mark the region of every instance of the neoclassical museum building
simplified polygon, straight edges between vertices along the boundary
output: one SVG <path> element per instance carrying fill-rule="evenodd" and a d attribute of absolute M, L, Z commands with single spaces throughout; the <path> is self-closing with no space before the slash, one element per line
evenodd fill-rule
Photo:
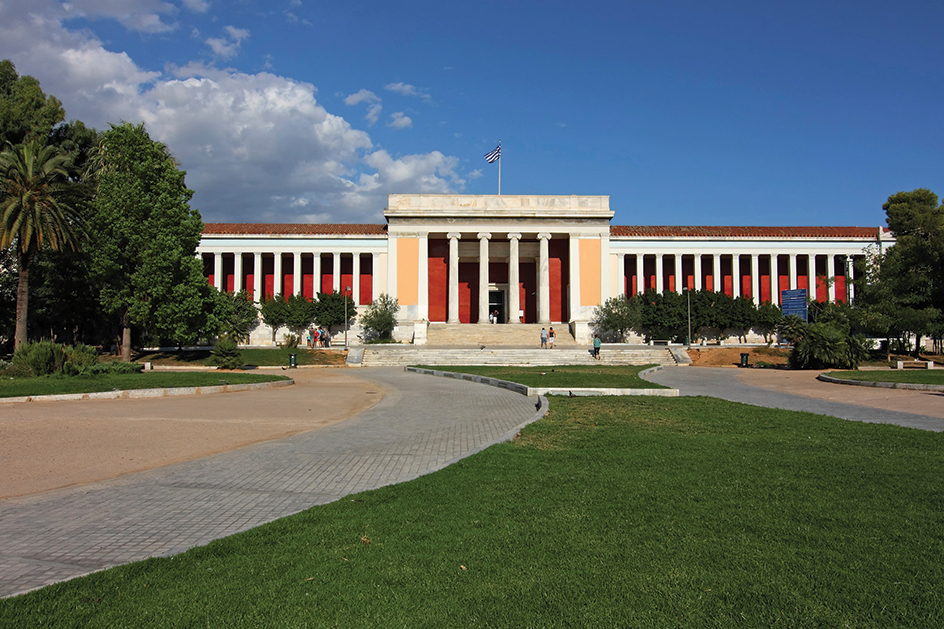
<path fill-rule="evenodd" d="M 497 311 L 499 322 L 559 325 L 581 343 L 589 341 L 593 310 L 611 297 L 654 289 L 659 292 L 707 289 L 778 304 L 781 290 L 806 289 L 817 301 L 853 301 L 852 261 L 894 243 L 892 235 L 884 227 L 781 227 L 629 226 L 613 225 L 608 196 L 574 196 L 391 194 L 384 214 L 387 224 L 206 224 L 198 250 L 209 282 L 223 291 L 250 290 L 256 301 L 278 293 L 315 297 L 316 293 L 337 291 L 351 295 L 361 311 L 383 292 L 399 299 L 397 339 L 423 345 L 430 325 L 488 323 L 489 314 Z M 272 331 L 262 325 L 253 333 L 252 344 L 271 343 Z"/>

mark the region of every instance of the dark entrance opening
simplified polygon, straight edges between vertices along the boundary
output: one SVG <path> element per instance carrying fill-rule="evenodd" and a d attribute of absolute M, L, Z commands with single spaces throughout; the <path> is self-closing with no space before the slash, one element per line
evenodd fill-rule
<path fill-rule="evenodd" d="M 494 314 L 497 310 L 497 318 L 496 323 L 505 323 L 507 320 L 505 312 L 505 298 L 504 291 L 500 290 L 489 290 L 489 312 Z"/>

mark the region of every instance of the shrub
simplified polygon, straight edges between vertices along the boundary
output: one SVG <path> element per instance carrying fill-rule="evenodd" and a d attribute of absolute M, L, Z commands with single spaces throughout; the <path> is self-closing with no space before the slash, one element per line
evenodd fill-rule
<path fill-rule="evenodd" d="M 219 339 L 211 352 L 212 362 L 222 369 L 239 369 L 244 365 L 241 357 L 241 353 L 235 340 L 228 337 L 224 337 Z"/>
<path fill-rule="evenodd" d="M 790 363 L 792 367 L 802 369 L 835 368 L 856 369 L 861 361 L 867 358 L 868 354 L 863 342 L 849 333 L 848 329 L 830 322 L 813 323 L 807 327 L 804 335 L 796 344 L 790 354 Z"/>
<path fill-rule="evenodd" d="M 366 332 L 367 342 L 390 342 L 393 331 L 397 324 L 396 316 L 399 309 L 397 297 L 392 297 L 386 294 L 381 294 L 377 299 L 373 301 L 361 317 L 361 323 Z"/>
<path fill-rule="evenodd" d="M 73 347 L 69 346 L 64 346 L 64 350 L 66 359 L 62 367 L 62 372 L 66 375 L 77 375 L 98 364 L 98 354 L 96 348 L 82 344 Z"/>
<path fill-rule="evenodd" d="M 63 346 L 49 341 L 41 341 L 25 344 L 16 350 L 13 357 L 13 362 L 20 367 L 28 369 L 31 375 L 36 376 L 50 375 L 59 372 L 66 359 L 66 355 Z"/>
<path fill-rule="evenodd" d="M 300 341 L 300 337 L 296 335 L 292 334 L 288 334 L 283 336 L 283 341 L 278 346 L 284 349 L 294 349 L 298 347 Z"/>

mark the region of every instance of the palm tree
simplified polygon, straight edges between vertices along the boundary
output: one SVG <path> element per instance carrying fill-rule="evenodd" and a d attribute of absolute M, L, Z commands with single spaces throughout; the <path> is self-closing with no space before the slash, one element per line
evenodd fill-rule
<path fill-rule="evenodd" d="M 58 153 L 54 147 L 34 141 L 16 147 L 10 146 L 0 154 L 0 248 L 14 247 L 17 258 L 18 279 L 14 343 L 15 349 L 27 341 L 27 318 L 29 269 L 35 255 L 45 245 L 54 250 L 77 249 L 80 235 L 84 232 L 84 225 L 78 211 L 81 187 L 69 179 L 70 156 Z"/>

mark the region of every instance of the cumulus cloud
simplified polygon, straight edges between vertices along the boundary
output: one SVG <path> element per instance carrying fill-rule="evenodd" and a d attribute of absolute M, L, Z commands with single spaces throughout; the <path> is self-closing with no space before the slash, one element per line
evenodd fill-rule
<path fill-rule="evenodd" d="M 28 7 L 40 15 L 56 15 L 65 19 L 79 17 L 91 19 L 114 19 L 130 30 L 147 33 L 160 33 L 174 30 L 177 26 L 175 21 L 166 22 L 179 11 L 173 4 L 159 0 L 129 0 L 118 2 L 111 0 L 75 0 L 62 4 L 45 0 L 39 0 L 38 2 L 22 3 L 23 7 Z M 14 11 L 20 3 L 12 2 Z"/>
<path fill-rule="evenodd" d="M 365 89 L 362 89 L 357 92 L 348 96 L 344 100 L 345 104 L 350 105 L 356 105 L 362 102 L 375 103 L 381 100 L 376 94 L 369 90 Z"/>
<path fill-rule="evenodd" d="M 27 11 L 18 3 L 0 2 L 0 58 L 11 58 L 20 72 L 38 78 L 46 92 L 62 99 L 68 115 L 100 130 L 120 121 L 143 122 L 152 138 L 167 144 L 187 172 L 187 185 L 196 192 L 190 204 L 200 210 L 206 222 L 382 222 L 387 193 L 400 191 L 449 192 L 463 189 L 458 159 L 438 152 L 397 157 L 376 148 L 367 132 L 353 128 L 347 120 L 326 110 L 318 101 L 316 86 L 267 72 L 249 74 L 196 62 L 155 72 L 143 70 L 126 53 L 109 51 L 88 30 L 72 31 L 66 27 L 68 15 L 64 6 L 49 0 L 35 0 Z M 226 28 L 227 41 L 239 43 L 250 35 L 240 29 Z M 368 115 L 379 116 L 379 98 L 357 101 L 369 104 Z M 159 7 L 160 3 L 141 1 L 123 3 L 140 9 Z M 400 113 L 400 122 L 409 127 L 409 118 Z"/>
<path fill-rule="evenodd" d="M 418 97 L 426 101 L 429 101 L 431 97 L 424 89 L 419 89 L 412 85 L 399 82 L 385 85 L 384 89 L 406 96 L 411 96 Z"/>
<path fill-rule="evenodd" d="M 391 119 L 387 126 L 396 129 L 408 128 L 412 126 L 412 120 L 402 112 L 396 112 L 390 115 Z"/>
<path fill-rule="evenodd" d="M 204 13 L 208 11 L 210 6 L 209 2 L 205 0 L 182 0 L 182 4 L 191 11 L 198 13 Z"/>
<path fill-rule="evenodd" d="M 382 105 L 378 104 L 373 104 L 368 107 L 367 115 L 366 113 L 365 118 L 368 122 L 371 127 L 378 121 L 380 114 L 382 110 Z"/>

